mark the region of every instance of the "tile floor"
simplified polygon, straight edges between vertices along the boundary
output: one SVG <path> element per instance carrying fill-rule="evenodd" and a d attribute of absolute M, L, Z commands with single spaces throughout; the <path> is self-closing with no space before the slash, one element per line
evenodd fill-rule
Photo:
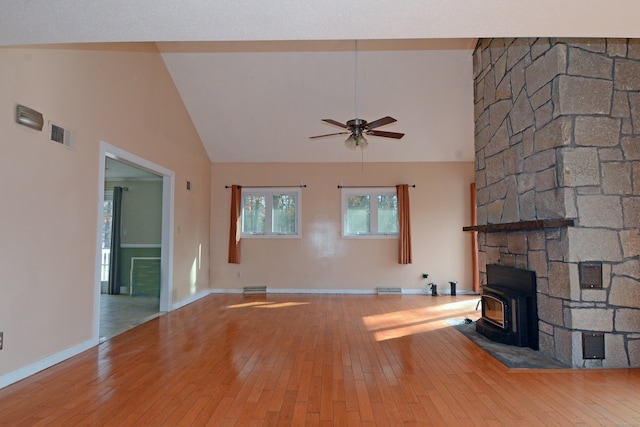
<path fill-rule="evenodd" d="M 100 299 L 101 306 L 100 317 L 100 342 L 104 341 L 156 317 L 160 315 L 159 310 L 159 298 L 139 296 L 101 294 Z"/>

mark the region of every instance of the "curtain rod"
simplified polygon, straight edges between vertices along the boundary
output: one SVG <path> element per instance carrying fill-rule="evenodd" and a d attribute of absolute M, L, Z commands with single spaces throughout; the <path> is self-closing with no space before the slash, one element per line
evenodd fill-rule
<path fill-rule="evenodd" d="M 396 188 L 396 186 L 350 186 L 338 185 L 337 187 L 338 189 L 345 188 Z M 414 185 L 409 185 L 409 187 L 414 188 L 416 187 L 415 183 Z"/>
<path fill-rule="evenodd" d="M 300 184 L 298 185 L 276 186 L 240 186 L 243 188 L 279 188 L 296 187 L 305 188 L 308 186 L 305 184 Z M 232 186 L 226 185 L 225 188 L 227 189 L 232 188 Z"/>

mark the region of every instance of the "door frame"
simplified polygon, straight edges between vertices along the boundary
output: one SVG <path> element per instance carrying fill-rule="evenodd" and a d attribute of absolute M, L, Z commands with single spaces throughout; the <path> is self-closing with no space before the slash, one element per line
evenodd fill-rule
<path fill-rule="evenodd" d="M 98 215 L 96 249 L 96 267 L 95 272 L 94 297 L 93 339 L 99 343 L 100 304 L 101 286 L 101 260 L 102 240 L 103 208 L 105 189 L 105 163 L 107 157 L 157 175 L 161 176 L 163 184 L 162 197 L 161 251 L 161 277 L 159 311 L 164 312 L 171 311 L 173 282 L 173 255 L 174 193 L 175 173 L 172 171 L 104 141 L 100 141 L 98 207 Z"/>

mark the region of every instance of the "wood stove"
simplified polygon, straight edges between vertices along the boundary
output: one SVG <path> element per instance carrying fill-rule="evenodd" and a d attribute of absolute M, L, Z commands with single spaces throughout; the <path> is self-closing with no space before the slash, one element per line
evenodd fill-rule
<path fill-rule="evenodd" d="M 535 350 L 539 350 L 538 329 L 538 320 L 535 272 L 511 267 L 495 265 L 487 265 L 487 284 L 482 287 L 481 299 L 482 303 L 482 317 L 476 323 L 476 331 L 488 338 L 496 342 L 523 347 L 529 347 Z"/>

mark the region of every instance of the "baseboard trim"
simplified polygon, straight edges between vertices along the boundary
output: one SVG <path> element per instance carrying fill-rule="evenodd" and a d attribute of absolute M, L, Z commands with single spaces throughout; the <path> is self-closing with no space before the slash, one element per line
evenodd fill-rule
<path fill-rule="evenodd" d="M 351 295 L 355 294 L 366 295 L 371 295 L 378 294 L 378 289 L 306 289 L 284 288 L 275 288 L 267 287 L 267 295 L 270 294 L 340 294 Z M 217 288 L 209 290 L 211 294 L 243 294 L 243 289 L 232 289 Z M 408 289 L 402 288 L 402 295 L 421 295 L 425 294 L 424 289 Z"/>
<path fill-rule="evenodd" d="M 210 290 L 211 295 L 212 294 L 242 294 L 244 290 L 240 289 L 229 289 L 219 288 L 215 288 Z"/>
<path fill-rule="evenodd" d="M 266 295 L 273 294 L 341 294 L 350 295 L 354 294 L 369 295 L 378 294 L 378 289 L 306 289 L 284 288 L 274 288 L 268 287 Z M 243 289 L 232 289 L 216 288 L 210 290 L 209 294 L 243 294 Z M 402 295 L 424 295 L 431 292 L 423 288 L 411 289 L 402 288 Z M 467 290 L 458 290 L 457 295 L 478 295 L 477 293 Z M 440 295 L 450 295 L 449 289 L 443 292 L 438 291 Z"/>
<path fill-rule="evenodd" d="M 186 298 L 178 302 L 172 304 L 171 309 L 173 311 L 192 303 L 198 300 L 207 296 L 212 293 L 212 290 L 208 289 L 207 290 L 201 291 Z"/>
<path fill-rule="evenodd" d="M 96 346 L 98 343 L 95 339 L 91 339 L 84 342 L 47 357 L 11 372 L 0 377 L 0 389 L 17 382 L 66 360 Z"/>
<path fill-rule="evenodd" d="M 361 290 L 329 289 L 302 289 L 280 288 L 267 288 L 266 294 L 244 294 L 247 295 L 258 295 L 281 294 L 375 294 L 377 290 Z M 243 289 L 227 289 L 217 288 L 211 290 L 210 294 L 243 294 Z"/>

